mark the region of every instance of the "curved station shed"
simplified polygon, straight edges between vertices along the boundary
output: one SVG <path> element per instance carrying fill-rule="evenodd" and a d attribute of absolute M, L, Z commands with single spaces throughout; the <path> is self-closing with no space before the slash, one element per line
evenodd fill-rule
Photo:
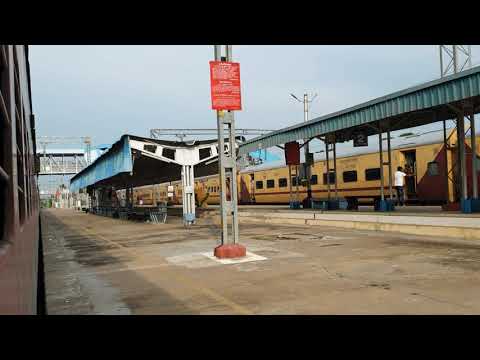
<path fill-rule="evenodd" d="M 216 173 L 218 169 L 218 145 L 216 140 L 210 140 L 186 142 L 169 141 L 147 138 L 125 134 L 109 150 L 72 178 L 70 188 L 73 193 L 84 189 L 91 195 L 92 201 L 91 211 L 109 215 L 120 215 L 124 214 L 149 215 L 158 211 L 158 209 L 133 209 L 133 188 L 136 187 L 181 179 L 183 187 L 182 197 L 184 222 L 189 224 L 195 222 L 195 210 L 194 177 L 210 175 Z M 120 190 L 126 188 L 126 203 L 122 206 L 113 204 L 111 200 L 112 190 Z M 228 144 L 225 144 L 225 152 L 228 152 Z"/>

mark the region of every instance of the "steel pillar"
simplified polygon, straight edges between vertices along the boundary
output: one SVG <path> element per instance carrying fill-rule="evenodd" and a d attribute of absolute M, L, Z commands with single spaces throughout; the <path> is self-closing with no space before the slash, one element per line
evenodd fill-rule
<path fill-rule="evenodd" d="M 468 196 L 467 189 L 467 180 L 465 150 L 465 141 L 464 112 L 463 108 L 462 108 L 457 118 L 457 142 L 459 161 L 459 168 L 460 190 L 460 196 L 461 200 L 465 200 Z"/>
<path fill-rule="evenodd" d="M 445 188 L 445 204 L 447 204 L 450 202 L 449 191 L 449 180 L 448 159 L 448 151 L 447 147 L 448 147 L 447 137 L 446 120 L 443 120 L 443 135 L 444 147 L 443 147 L 445 162 L 445 174 L 444 174 L 446 179 Z"/>
<path fill-rule="evenodd" d="M 394 209 L 392 197 L 393 193 L 391 181 L 392 179 L 391 158 L 390 139 L 390 133 L 388 130 L 387 135 L 388 161 L 387 163 L 384 162 L 383 153 L 383 147 L 382 130 L 379 124 L 378 128 L 379 134 L 379 149 L 380 171 L 380 189 L 381 199 L 378 208 L 379 211 L 393 211 Z M 387 202 L 385 199 L 385 190 L 384 192 L 385 184 L 384 168 L 385 164 L 389 166 L 389 186 L 390 198 Z"/>
<path fill-rule="evenodd" d="M 308 139 L 304 139 L 304 151 L 305 163 L 304 168 L 305 174 L 307 181 L 307 194 L 308 202 L 306 203 L 311 204 L 310 199 L 312 198 L 311 179 L 311 166 L 308 162 L 307 159 L 309 152 L 309 144 Z M 304 104 L 304 122 L 308 122 L 309 118 L 308 113 L 309 109 L 308 108 L 308 94 L 305 93 L 303 102 Z"/>
<path fill-rule="evenodd" d="M 476 135 L 475 118 L 473 108 L 472 111 L 470 115 L 470 120 L 471 126 L 470 124 L 471 138 L 472 160 L 472 187 L 473 191 L 472 196 L 473 199 L 478 199 L 478 187 L 477 162 L 476 139 Z"/>
<path fill-rule="evenodd" d="M 453 169 L 453 155 L 448 152 L 449 147 L 446 130 L 446 120 L 443 121 L 444 133 L 445 169 L 447 183 L 445 192 L 446 205 L 457 200 L 457 193 L 456 189 L 460 189 L 460 202 L 464 198 L 466 190 L 463 183 L 466 179 L 462 174 L 462 168 L 465 172 L 465 152 L 464 141 L 465 137 L 464 128 L 464 114 L 462 109 L 462 115 L 461 126 L 461 130 L 457 120 L 457 144 L 460 144 L 460 139 L 463 139 L 462 152 L 458 146 L 457 163 L 458 174 L 456 178 L 449 176 Z M 442 77 L 449 75 L 454 74 L 472 67 L 471 45 L 439 45 L 440 75 Z M 452 169 L 448 170 L 449 160 L 449 156 L 452 164 Z M 461 184 L 456 183 L 458 178 Z M 458 115 L 456 120 L 460 119 L 460 115 Z"/>
<path fill-rule="evenodd" d="M 299 189 L 299 182 L 300 178 L 299 173 L 299 165 L 295 165 L 296 172 L 295 176 L 296 180 L 296 194 L 297 202 L 301 201 L 300 200 Z"/>
<path fill-rule="evenodd" d="M 289 163 L 288 167 L 289 175 L 289 201 L 291 207 L 293 202 L 292 184 L 292 175 L 291 166 Z"/>
<path fill-rule="evenodd" d="M 387 142 L 388 158 L 388 162 L 389 182 L 389 186 L 390 200 L 393 201 L 393 197 L 392 178 L 392 168 L 391 149 L 391 141 L 390 130 L 388 130 L 387 133 Z"/>
<path fill-rule="evenodd" d="M 194 182 L 194 169 L 193 165 L 183 165 L 181 171 L 182 189 L 183 219 L 185 225 L 190 225 L 195 223 L 195 205 Z"/>
<path fill-rule="evenodd" d="M 380 189 L 381 199 L 382 203 L 385 199 L 384 198 L 384 182 L 383 163 L 383 148 L 382 131 L 380 127 L 379 130 L 379 150 L 380 170 L 380 180 L 381 184 Z"/>
<path fill-rule="evenodd" d="M 236 182 L 237 169 L 236 168 L 236 150 L 234 113 L 231 111 L 217 111 L 218 147 L 219 154 L 218 155 L 220 190 L 220 208 L 222 232 L 219 246 L 214 250 L 214 255 L 218 257 L 230 257 L 245 256 L 247 250 L 238 244 L 239 239 L 238 222 L 238 208 Z M 232 45 L 225 45 L 225 57 L 222 57 L 222 45 L 215 45 L 214 48 L 215 61 L 232 61 Z M 231 179 L 230 183 L 231 193 L 231 201 L 227 203 L 226 192 L 226 173 L 231 173 Z M 232 216 L 231 236 L 229 236 L 227 219 L 229 214 Z M 225 138 L 228 138 L 228 152 L 225 154 Z"/>
<path fill-rule="evenodd" d="M 326 170 L 327 170 L 326 174 L 327 184 L 327 199 L 330 200 L 330 179 L 329 172 L 330 174 L 329 159 L 329 145 L 327 137 L 326 136 L 324 141 L 325 143 L 326 161 Z"/>
<path fill-rule="evenodd" d="M 299 184 L 299 165 L 288 165 L 289 169 L 290 198 L 290 208 L 294 209 L 298 209 L 300 205 Z M 292 188 L 292 179 L 295 178 L 295 193 L 293 193 Z M 295 173 L 296 174 L 292 175 L 292 167 L 296 168 L 295 169 Z"/>
<path fill-rule="evenodd" d="M 306 179 L 307 186 L 307 197 L 308 201 L 307 202 L 309 207 L 311 203 L 312 194 L 311 183 L 311 167 L 313 164 L 308 163 L 307 159 L 309 152 L 309 139 L 303 139 L 304 149 L 304 155 L 305 161 L 303 166 Z M 297 98 L 294 94 L 290 94 L 293 98 L 299 102 L 303 103 L 304 107 L 304 122 L 309 122 L 309 109 L 308 104 L 312 102 L 316 98 L 317 94 L 313 95 L 310 101 L 308 95 L 308 94 L 304 92 L 303 101 Z"/>
<path fill-rule="evenodd" d="M 472 64 L 471 57 L 471 45 L 439 45 L 440 65 L 440 73 L 442 77 L 452 74 L 471 68 Z"/>
<path fill-rule="evenodd" d="M 334 177 L 335 181 L 334 182 L 335 200 L 338 200 L 338 189 L 337 174 L 337 170 L 336 151 L 336 139 L 334 136 L 333 149 L 333 154 L 334 172 Z"/>

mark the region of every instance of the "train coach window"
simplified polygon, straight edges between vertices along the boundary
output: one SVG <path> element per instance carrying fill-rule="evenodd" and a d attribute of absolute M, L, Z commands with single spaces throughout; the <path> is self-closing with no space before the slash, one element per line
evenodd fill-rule
<path fill-rule="evenodd" d="M 281 187 L 287 187 L 288 183 L 286 178 L 280 178 L 278 182 L 280 188 Z"/>
<path fill-rule="evenodd" d="M 291 180 L 292 186 L 296 187 L 297 186 L 297 180 L 298 178 L 294 176 L 291 178 Z M 300 183 L 298 183 L 299 187 L 300 185 Z"/>
<path fill-rule="evenodd" d="M 433 162 L 429 162 L 427 165 L 427 172 L 429 176 L 435 176 L 439 175 L 439 167 L 438 162 L 434 161 Z"/>
<path fill-rule="evenodd" d="M 256 181 L 256 189 L 263 189 L 263 181 Z"/>
<path fill-rule="evenodd" d="M 370 169 L 366 169 L 365 172 L 365 177 L 366 181 L 376 180 L 380 180 L 380 168 L 374 168 Z"/>
<path fill-rule="evenodd" d="M 271 180 L 267 180 L 267 188 L 273 188 L 275 187 L 275 183 L 274 179 L 269 179 Z"/>
<path fill-rule="evenodd" d="M 329 174 L 329 178 L 328 183 L 331 184 L 335 184 L 335 172 L 331 171 Z M 324 173 L 323 176 L 323 184 L 326 185 L 327 183 L 327 173 Z"/>
<path fill-rule="evenodd" d="M 2 241 L 5 233 L 7 202 L 7 190 L 10 180 L 9 173 L 7 167 L 7 160 L 11 155 L 9 149 L 10 139 L 6 124 L 7 124 L 7 108 L 0 106 L 0 241 Z M 7 93 L 8 84 L 6 78 L 7 70 L 4 58 L 0 53 L 0 104 L 8 104 Z M 0 45 L 0 52 L 4 51 L 3 46 L 5 45 Z"/>
<path fill-rule="evenodd" d="M 310 184 L 313 185 L 317 185 L 318 183 L 318 176 L 316 175 L 312 175 L 310 180 Z"/>
<path fill-rule="evenodd" d="M 356 182 L 357 180 L 357 171 L 353 170 L 354 171 L 347 171 L 343 172 L 343 182 Z"/>
<path fill-rule="evenodd" d="M 26 198 L 27 194 L 25 176 L 25 159 L 24 136 L 25 129 L 24 120 L 21 116 L 22 112 L 21 113 L 22 105 L 20 95 L 19 84 L 16 76 L 14 76 L 14 81 L 16 90 L 15 95 L 16 124 L 17 160 L 17 192 L 19 207 L 19 213 L 20 223 L 23 224 L 25 220 L 26 210 Z M 14 62 L 15 64 L 14 71 L 17 72 L 18 64 L 15 51 L 14 54 Z"/>

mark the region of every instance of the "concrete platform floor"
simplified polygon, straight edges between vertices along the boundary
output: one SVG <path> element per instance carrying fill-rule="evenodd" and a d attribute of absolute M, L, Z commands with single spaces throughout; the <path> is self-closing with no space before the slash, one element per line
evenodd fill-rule
<path fill-rule="evenodd" d="M 217 243 L 219 235 L 218 227 L 203 220 L 189 229 L 184 228 L 179 218 L 169 217 L 169 223 L 156 225 L 130 222 L 60 209 L 48 209 L 41 212 L 45 259 L 48 314 L 480 314 L 480 242 L 474 241 L 421 237 L 409 235 L 319 227 L 248 224 L 241 225 L 241 243 L 247 246 L 247 250 L 267 260 L 224 265 L 201 254 L 212 250 Z"/>

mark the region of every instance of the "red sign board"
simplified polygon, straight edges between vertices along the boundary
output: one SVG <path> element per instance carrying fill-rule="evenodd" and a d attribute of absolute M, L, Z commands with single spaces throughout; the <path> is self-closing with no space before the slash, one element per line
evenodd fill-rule
<path fill-rule="evenodd" d="M 212 109 L 217 110 L 241 110 L 241 100 L 240 77 L 240 64 L 232 62 L 210 61 L 211 96 L 212 104 Z"/>
<path fill-rule="evenodd" d="M 285 156 L 287 166 L 288 165 L 299 165 L 300 163 L 300 150 L 299 143 L 297 142 L 288 142 L 290 143 L 285 143 L 284 147 L 285 151 Z"/>

